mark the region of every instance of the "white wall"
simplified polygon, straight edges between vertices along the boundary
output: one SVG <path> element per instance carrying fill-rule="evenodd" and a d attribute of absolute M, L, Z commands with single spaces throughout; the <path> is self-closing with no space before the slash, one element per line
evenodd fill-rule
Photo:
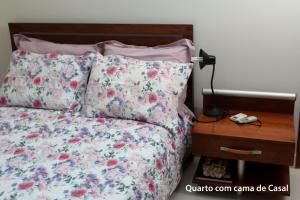
<path fill-rule="evenodd" d="M 0 0 L 0 77 L 3 78 L 8 66 L 10 47 L 9 35 L 7 22 L 78 22 L 111 23 L 183 23 L 194 24 L 194 33 L 197 49 L 202 48 L 217 57 L 217 66 L 215 88 L 292 92 L 300 93 L 300 0 L 294 0 L 180 0 L 109 0 L 39 0 L 28 0 L 24 1 L 14 0 Z M 201 71 L 197 68 L 195 72 L 196 86 L 196 107 L 200 110 L 201 97 L 199 87 L 209 87 L 209 81 L 211 69 L 208 67 Z"/>

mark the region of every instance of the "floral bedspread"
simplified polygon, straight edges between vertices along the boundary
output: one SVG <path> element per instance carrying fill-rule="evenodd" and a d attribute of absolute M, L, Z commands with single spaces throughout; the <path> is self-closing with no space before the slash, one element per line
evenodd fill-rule
<path fill-rule="evenodd" d="M 182 159 L 189 140 L 190 116 L 183 119 L 175 134 L 162 127 L 142 122 L 109 118 L 86 118 L 77 113 L 67 113 L 56 111 L 10 107 L 0 107 L 0 199 L 77 199 L 164 199 L 168 199 L 180 180 Z"/>

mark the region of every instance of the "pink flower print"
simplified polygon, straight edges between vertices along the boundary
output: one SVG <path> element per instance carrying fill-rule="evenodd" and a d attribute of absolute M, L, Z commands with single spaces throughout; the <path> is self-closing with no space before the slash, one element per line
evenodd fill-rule
<path fill-rule="evenodd" d="M 40 135 L 36 133 L 32 133 L 30 134 L 25 138 L 30 139 L 34 139 L 38 137 Z"/>
<path fill-rule="evenodd" d="M 115 145 L 114 143 L 114 148 L 118 148 L 117 149 L 124 147 L 126 145 L 123 143 L 116 143 Z"/>
<path fill-rule="evenodd" d="M 85 53 L 84 51 L 83 57 L 87 57 L 94 52 L 90 51 L 86 51 Z"/>
<path fill-rule="evenodd" d="M 76 189 L 71 192 L 71 196 L 75 197 L 79 197 L 77 198 L 84 196 L 86 194 L 86 190 L 84 189 Z"/>
<path fill-rule="evenodd" d="M 107 165 L 109 167 L 116 165 L 117 165 L 118 161 L 115 159 L 110 159 L 112 160 L 108 160 Z"/>
<path fill-rule="evenodd" d="M 14 155 L 16 155 L 23 154 L 25 151 L 26 150 L 22 148 L 18 148 L 14 151 Z"/>
<path fill-rule="evenodd" d="M 70 155 L 69 157 L 69 154 L 65 153 L 63 153 L 59 156 L 59 160 L 65 160 L 69 159 Z"/>
<path fill-rule="evenodd" d="M 19 51 L 19 56 L 21 57 L 25 57 L 26 53 L 25 51 Z"/>
<path fill-rule="evenodd" d="M 9 80 L 9 78 L 10 77 L 6 76 L 3 81 L 3 84 L 7 84 Z"/>
<path fill-rule="evenodd" d="M 35 78 L 33 82 L 35 86 L 36 84 L 36 86 L 40 85 L 41 81 L 41 79 L 42 78 L 39 77 Z"/>
<path fill-rule="evenodd" d="M 97 123 L 104 124 L 105 122 L 106 121 L 102 118 L 100 118 L 96 120 Z"/>
<path fill-rule="evenodd" d="M 0 100 L 0 105 L 6 105 L 7 103 L 7 101 L 5 97 L 1 97 Z"/>
<path fill-rule="evenodd" d="M 58 53 L 54 52 L 52 52 L 51 54 L 50 52 L 49 58 L 52 59 L 57 59 L 58 57 Z"/>
<path fill-rule="evenodd" d="M 174 151 L 176 149 L 176 145 L 175 142 L 171 142 L 173 143 L 171 144 Z"/>
<path fill-rule="evenodd" d="M 107 73 L 109 76 L 113 76 L 117 70 L 118 69 L 114 66 L 112 66 L 107 69 Z"/>
<path fill-rule="evenodd" d="M 26 190 L 32 188 L 33 184 L 33 182 L 24 182 L 18 185 L 20 186 L 18 187 L 20 191 L 21 190 Z"/>
<path fill-rule="evenodd" d="M 157 95 L 154 93 L 150 93 L 149 96 L 149 102 L 151 103 L 155 103 L 157 100 Z"/>
<path fill-rule="evenodd" d="M 62 114 L 63 115 L 59 115 L 58 118 L 59 119 L 65 119 L 66 117 L 66 115 Z"/>
<path fill-rule="evenodd" d="M 29 114 L 27 113 L 22 113 L 20 116 L 20 118 L 25 118 L 29 117 Z"/>
<path fill-rule="evenodd" d="M 96 116 L 100 118 L 105 117 L 106 117 L 106 113 L 102 112 L 99 112 L 99 114 L 98 112 Z"/>
<path fill-rule="evenodd" d="M 79 83 L 75 80 L 74 80 L 70 82 L 70 88 L 74 90 L 77 88 L 78 84 Z"/>
<path fill-rule="evenodd" d="M 193 116 L 191 115 L 190 114 L 188 118 L 189 122 L 193 122 Z"/>
<path fill-rule="evenodd" d="M 41 101 L 39 100 L 34 100 L 32 104 L 34 108 L 40 108 L 42 105 Z"/>
<path fill-rule="evenodd" d="M 82 139 L 78 138 L 71 138 L 73 139 L 69 139 L 68 142 L 71 143 L 76 143 L 80 141 Z"/>
<path fill-rule="evenodd" d="M 112 89 L 108 89 L 107 92 L 107 97 L 110 98 L 114 96 L 115 95 L 115 91 Z"/>
<path fill-rule="evenodd" d="M 71 105 L 70 109 L 73 110 L 78 106 L 78 103 L 77 102 L 73 102 Z"/>
<path fill-rule="evenodd" d="M 153 193 L 155 189 L 154 187 L 154 183 L 151 181 L 148 186 L 149 186 L 149 191 Z"/>
<path fill-rule="evenodd" d="M 157 75 L 158 73 L 156 69 L 151 69 L 150 72 L 149 70 L 147 74 L 149 78 L 154 79 Z"/>
<path fill-rule="evenodd" d="M 184 130 L 183 132 L 183 128 L 178 126 L 177 128 L 176 126 L 176 130 L 177 134 L 181 134 L 179 135 L 183 134 Z"/>
<path fill-rule="evenodd" d="M 161 159 L 157 159 L 156 162 L 156 167 L 158 170 L 162 170 L 163 166 L 163 163 Z"/>
<path fill-rule="evenodd" d="M 142 126 L 146 124 L 145 122 L 139 121 L 138 120 L 137 125 L 141 125 Z"/>

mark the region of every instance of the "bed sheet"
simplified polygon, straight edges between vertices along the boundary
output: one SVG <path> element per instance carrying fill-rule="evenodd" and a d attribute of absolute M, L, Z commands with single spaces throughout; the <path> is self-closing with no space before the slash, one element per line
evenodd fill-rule
<path fill-rule="evenodd" d="M 108 118 L 85 118 L 79 113 L 66 113 L 59 111 L 10 107 L 0 107 L 0 199 L 71 199 L 75 198 L 88 199 L 168 199 L 180 180 L 182 160 L 189 142 L 192 116 L 188 114 L 181 120 L 181 124 L 177 128 L 175 134 L 162 127 L 155 125 L 137 121 Z"/>

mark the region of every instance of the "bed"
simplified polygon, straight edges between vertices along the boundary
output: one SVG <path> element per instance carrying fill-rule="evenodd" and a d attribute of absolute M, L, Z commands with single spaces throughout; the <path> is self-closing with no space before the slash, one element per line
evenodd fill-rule
<path fill-rule="evenodd" d="M 74 198 L 91 199 L 169 199 L 172 193 L 176 189 L 181 177 L 182 165 L 187 154 L 190 142 L 190 132 L 192 124 L 192 114 L 187 110 L 181 120 L 180 129 L 175 132 L 170 131 L 163 127 L 156 125 L 139 121 L 111 118 L 88 118 L 77 112 L 73 113 L 60 111 L 17 107 L 0 107 L 0 198 L 5 199 L 70 199 Z M 32 24 L 14 23 L 9 25 L 11 36 L 17 33 L 50 41 L 63 43 L 82 44 L 114 39 L 125 43 L 151 46 L 168 43 L 183 38 L 192 39 L 192 25 L 134 25 L 98 24 Z M 188 83 L 188 90 L 186 104 L 193 112 L 193 96 L 192 77 Z M 12 43 L 13 51 L 17 47 Z"/>

